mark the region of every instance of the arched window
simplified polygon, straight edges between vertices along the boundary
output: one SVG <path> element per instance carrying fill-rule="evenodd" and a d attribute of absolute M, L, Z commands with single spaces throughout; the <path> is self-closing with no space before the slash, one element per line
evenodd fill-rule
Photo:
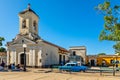
<path fill-rule="evenodd" d="M 23 20 L 22 24 L 22 28 L 26 28 L 26 20 Z"/>
<path fill-rule="evenodd" d="M 36 32 L 36 28 L 37 24 L 35 20 L 33 23 L 33 28 Z"/>

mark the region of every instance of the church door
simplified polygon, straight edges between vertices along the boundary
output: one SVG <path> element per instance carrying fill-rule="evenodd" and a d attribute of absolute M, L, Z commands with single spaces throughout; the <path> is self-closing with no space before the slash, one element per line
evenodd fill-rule
<path fill-rule="evenodd" d="M 23 66 L 24 62 L 24 53 L 20 55 L 20 64 L 22 64 Z"/>

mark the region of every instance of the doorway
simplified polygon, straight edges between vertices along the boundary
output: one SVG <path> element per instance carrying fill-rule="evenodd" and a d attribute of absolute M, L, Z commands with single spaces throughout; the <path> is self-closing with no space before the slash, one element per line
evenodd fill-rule
<path fill-rule="evenodd" d="M 95 60 L 92 59 L 91 62 L 91 66 L 95 66 Z"/>
<path fill-rule="evenodd" d="M 24 54 L 26 58 L 26 54 L 22 53 L 20 56 L 20 64 L 23 65 L 24 65 Z"/>

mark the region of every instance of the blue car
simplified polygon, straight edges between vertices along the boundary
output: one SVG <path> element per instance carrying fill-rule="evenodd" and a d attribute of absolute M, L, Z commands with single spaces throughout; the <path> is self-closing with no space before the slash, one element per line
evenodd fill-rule
<path fill-rule="evenodd" d="M 78 72 L 82 71 L 85 72 L 88 68 L 85 66 L 81 66 L 77 63 L 73 62 L 74 63 L 67 63 L 63 66 L 59 66 L 59 70 L 65 71 Z"/>

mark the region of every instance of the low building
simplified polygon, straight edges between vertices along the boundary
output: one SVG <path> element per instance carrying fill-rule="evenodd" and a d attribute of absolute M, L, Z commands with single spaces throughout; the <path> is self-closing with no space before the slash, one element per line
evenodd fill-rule
<path fill-rule="evenodd" d="M 75 62 L 79 62 L 81 64 L 86 64 L 86 47 L 84 46 L 73 46 L 69 48 L 70 53 L 69 60 Z"/>
<path fill-rule="evenodd" d="M 5 52 L 0 52 L 0 62 L 1 64 L 3 60 L 4 63 L 7 63 L 7 53 Z"/>
<path fill-rule="evenodd" d="M 86 64 L 90 66 L 112 66 L 114 64 L 118 64 L 120 67 L 120 56 L 118 55 L 87 55 L 86 58 Z"/>

